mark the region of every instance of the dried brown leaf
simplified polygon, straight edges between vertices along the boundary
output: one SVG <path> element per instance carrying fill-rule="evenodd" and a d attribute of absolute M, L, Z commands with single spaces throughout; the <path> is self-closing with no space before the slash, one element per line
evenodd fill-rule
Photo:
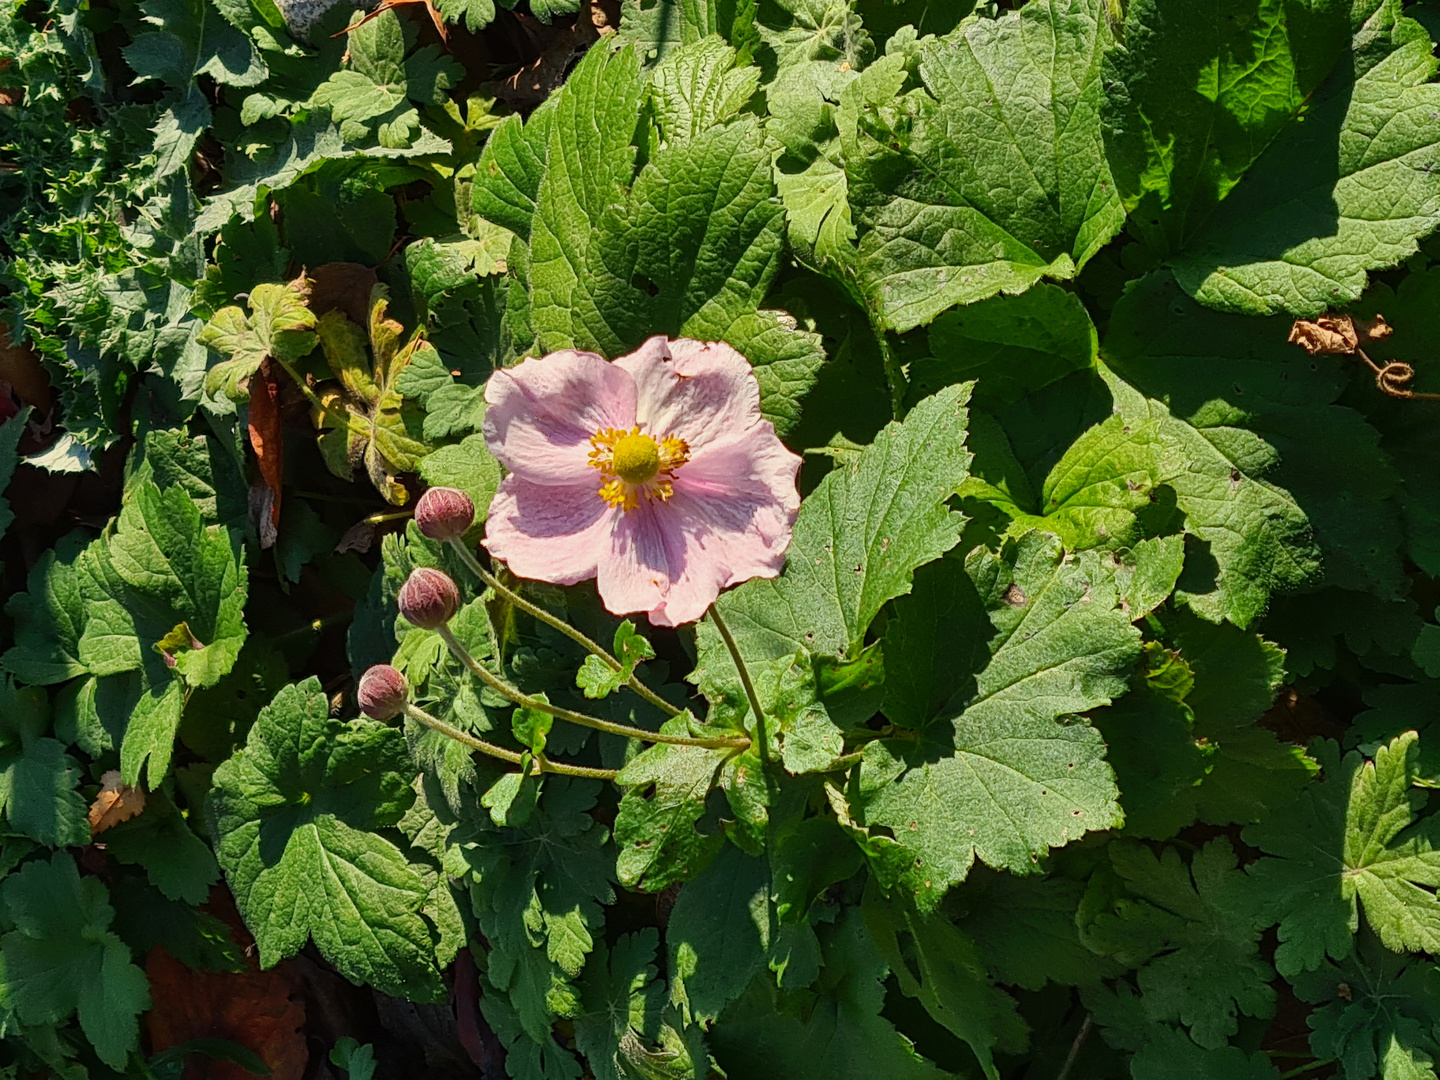
<path fill-rule="evenodd" d="M 88 818 L 93 837 L 112 827 L 141 814 L 145 806 L 145 793 L 138 788 L 123 784 L 119 770 L 110 770 L 101 775 L 102 786 L 88 812 Z"/>
<path fill-rule="evenodd" d="M 145 962 L 154 1004 L 145 1021 L 154 1053 L 196 1039 L 220 1039 L 236 1042 L 257 1054 L 270 1068 L 271 1080 L 303 1080 L 309 1057 L 304 1031 L 307 1010 L 291 960 L 260 971 L 252 938 L 244 926 L 227 891 L 217 885 L 204 909 L 230 926 L 231 938 L 245 950 L 247 970 L 237 973 L 198 971 L 188 968 L 158 944 Z M 186 1065 L 185 1080 L 253 1080 L 252 1074 L 236 1064 L 191 1056 Z"/>
<path fill-rule="evenodd" d="M 1311 354 L 1353 354 L 1359 346 L 1359 338 L 1353 319 L 1349 316 L 1322 315 L 1318 320 L 1295 320 L 1288 339 L 1290 343 L 1299 345 Z"/>

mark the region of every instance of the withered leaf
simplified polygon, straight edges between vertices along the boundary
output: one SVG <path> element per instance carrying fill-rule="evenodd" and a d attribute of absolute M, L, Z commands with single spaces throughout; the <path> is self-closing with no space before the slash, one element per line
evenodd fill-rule
<path fill-rule="evenodd" d="M 101 776 L 102 786 L 88 812 L 88 818 L 93 837 L 116 825 L 135 817 L 143 811 L 145 804 L 145 795 L 141 789 L 122 783 L 120 770 L 109 770 Z"/>
<path fill-rule="evenodd" d="M 1364 344 L 1389 337 L 1393 331 L 1382 315 L 1377 314 L 1373 321 L 1357 323 L 1352 316 L 1326 314 L 1313 321 L 1300 319 L 1294 322 L 1288 341 L 1299 345 L 1311 354 L 1353 354 Z"/>

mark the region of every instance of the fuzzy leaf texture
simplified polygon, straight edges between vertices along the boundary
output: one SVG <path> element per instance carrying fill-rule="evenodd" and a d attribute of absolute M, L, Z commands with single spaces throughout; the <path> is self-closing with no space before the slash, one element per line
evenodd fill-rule
<path fill-rule="evenodd" d="M 419 1000 L 433 1000 L 443 993 L 435 965 L 433 930 L 421 913 L 428 891 L 401 851 L 378 830 L 397 822 L 413 800 L 408 753 L 400 731 L 366 720 L 344 723 L 330 718 L 328 702 L 315 679 L 283 688 L 260 713 L 244 747 L 217 770 L 207 809 L 210 830 L 217 842 L 216 853 L 239 908 L 259 947 L 261 964 L 268 967 L 299 951 L 312 937 L 322 954 L 351 980 Z"/>
<path fill-rule="evenodd" d="M 920 73 L 926 88 L 862 115 L 858 148 L 845 161 L 860 230 L 859 249 L 864 287 L 891 330 L 905 331 L 927 323 L 947 307 L 1029 287 L 1044 277 L 1069 278 L 1119 230 L 1125 216 L 1105 159 L 1100 130 L 1101 58 L 1113 40 L 1103 0 L 1039 0 L 993 20 L 974 16 L 952 34 L 921 47 Z"/>

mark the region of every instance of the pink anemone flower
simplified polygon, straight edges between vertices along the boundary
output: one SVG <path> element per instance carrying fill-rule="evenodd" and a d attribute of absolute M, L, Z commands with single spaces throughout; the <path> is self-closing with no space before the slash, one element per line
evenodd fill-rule
<path fill-rule="evenodd" d="M 800 501 L 794 481 L 801 460 L 782 445 L 770 422 L 760 417 L 758 384 L 748 360 L 726 344 L 652 337 L 634 352 L 610 362 L 593 353 L 567 349 L 493 373 L 487 384 L 484 432 L 490 450 L 508 471 L 490 507 L 485 547 L 520 577 L 566 585 L 596 577 L 603 604 L 614 614 L 646 612 L 652 624 L 674 626 L 700 619 L 722 589 L 755 577 L 775 577 L 781 570 Z"/>

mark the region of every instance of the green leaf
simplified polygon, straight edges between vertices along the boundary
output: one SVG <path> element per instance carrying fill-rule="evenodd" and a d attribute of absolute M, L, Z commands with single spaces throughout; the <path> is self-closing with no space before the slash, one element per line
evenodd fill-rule
<path fill-rule="evenodd" d="M 597 656 L 587 656 L 576 676 L 576 684 L 589 699 L 600 699 L 618 691 L 633 675 L 638 664 L 655 656 L 654 650 L 647 639 L 637 632 L 633 623 L 626 618 L 615 630 L 611 654 L 622 663 L 620 669 L 614 670 Z"/>
<path fill-rule="evenodd" d="M 926 88 L 862 114 L 858 148 L 846 153 L 846 168 L 858 225 L 861 281 L 888 328 L 902 332 L 926 324 L 946 308 L 1028 288 L 1044 277 L 1070 278 L 1119 230 L 1125 215 L 1105 161 L 1098 114 L 1103 95 L 1100 59 L 1113 40 L 1103 0 L 1039 0 L 994 19 L 973 17 L 947 37 L 920 46 L 920 72 Z"/>
<path fill-rule="evenodd" d="M 524 123 L 518 115 L 506 117 L 489 135 L 478 165 L 472 188 L 473 209 L 481 217 L 514 233 L 522 240 L 529 242 L 536 203 L 548 160 L 551 126 L 562 94 L 558 93 L 548 98 Z"/>
<path fill-rule="evenodd" d="M 244 33 L 227 23 L 206 0 L 147 0 L 141 7 L 144 22 L 160 29 L 138 33 L 123 51 L 127 63 L 137 73 L 136 84 L 159 80 L 178 92 L 161 112 L 155 127 L 156 180 L 188 167 L 198 138 L 213 123 L 210 103 L 198 87 L 198 77 L 205 76 L 234 87 L 250 87 L 262 83 L 270 73 L 257 48 Z"/>
<path fill-rule="evenodd" d="M 234 401 L 248 400 L 248 391 L 241 387 L 268 356 L 287 363 L 305 356 L 316 345 L 315 319 L 295 286 L 267 283 L 256 286 L 249 298 L 250 315 L 237 306 L 222 308 L 210 321 L 200 335 L 199 341 L 227 358 L 210 369 L 206 379 L 206 392 L 212 396 L 222 393 Z"/>
<path fill-rule="evenodd" d="M 1407 731 L 1416 730 L 1420 736 L 1419 772 L 1416 782 L 1429 786 L 1440 784 L 1440 740 L 1430 728 L 1440 717 L 1440 680 L 1431 679 L 1421 682 L 1380 685 L 1367 691 L 1364 698 L 1367 710 L 1356 715 L 1354 723 L 1360 749 L 1367 755 L 1373 755 L 1378 748 Z"/>
<path fill-rule="evenodd" d="M 1316 745 L 1325 783 L 1309 785 L 1295 802 L 1244 831 L 1245 841 L 1271 855 L 1253 864 L 1249 871 L 1263 892 L 1271 920 L 1280 922 L 1276 966 L 1286 977 L 1319 968 L 1327 955 L 1341 961 L 1350 955 L 1362 905 L 1367 923 L 1390 950 L 1434 951 L 1440 944 L 1440 902 L 1431 890 L 1440 884 L 1440 856 L 1436 818 L 1415 819 L 1425 794 L 1412 788 L 1419 762 L 1418 737 L 1409 731 L 1378 749 L 1372 762 L 1353 750 L 1341 759 L 1338 747 L 1327 741 Z"/>
<path fill-rule="evenodd" d="M 81 878 L 69 854 L 57 851 L 49 862 L 32 861 L 0 883 L 0 903 L 16 928 L 0 940 L 6 1002 L 26 1025 L 56 1023 L 78 1013 L 80 1026 L 102 1061 L 116 1070 L 125 1069 L 130 1053 L 139 1046 L 138 1016 L 152 1005 L 144 971 L 131 963 L 129 950 L 108 928 L 114 915 L 103 884 L 93 877 Z"/>
<path fill-rule="evenodd" d="M 216 770 L 206 815 L 222 869 L 267 967 L 299 951 L 312 936 L 322 955 L 350 980 L 418 1000 L 435 1000 L 445 993 L 435 966 L 432 930 L 419 913 L 429 893 L 399 848 L 376 830 L 396 823 L 413 800 L 408 753 L 399 730 L 369 721 L 341 722 L 330 718 L 327 699 L 314 679 L 282 689 L 255 721 L 245 747 Z"/>
<path fill-rule="evenodd" d="M 775 928 L 769 899 L 770 875 L 766 860 L 750 857 L 729 845 L 708 867 L 679 891 L 666 928 L 672 999 L 682 1006 L 690 1018 L 701 1023 L 713 1022 L 729 1002 L 740 996 L 763 969 Z"/>
<path fill-rule="evenodd" d="M 599 787 L 592 781 L 549 776 L 531 815 L 520 827 L 493 827 L 483 822 L 460 830 L 452 837 L 469 878 L 474 911 L 490 947 L 486 978 L 502 993 L 508 993 L 524 1031 L 535 1044 L 548 1043 L 554 1016 L 575 1016 L 580 1008 L 571 980 L 580 974 L 596 945 L 603 923 L 602 904 L 614 903 L 606 830 L 589 815 Z"/>
<path fill-rule="evenodd" d="M 1261 910 L 1263 902 L 1252 880 L 1239 870 L 1230 842 L 1222 838 L 1212 841 L 1196 853 L 1188 869 L 1175 849 L 1166 847 L 1158 859 L 1149 849 L 1133 841 L 1116 841 L 1109 846 L 1110 861 L 1124 888 L 1084 925 L 1082 932 L 1088 946 L 1138 970 L 1142 1007 L 1150 1021 L 1182 1023 L 1201 1047 L 1222 1048 L 1238 1030 L 1238 1013 L 1266 1019 L 1275 1013 L 1274 970 L 1259 956 L 1259 939 L 1266 922 Z"/>
<path fill-rule="evenodd" d="M 1174 265 L 1180 286 L 1202 303 L 1224 310 L 1258 314 L 1281 312 L 1313 316 L 1358 298 L 1366 286 L 1368 272 L 1392 267 L 1416 251 L 1420 240 L 1440 225 L 1440 175 L 1436 175 L 1437 145 L 1428 118 L 1440 105 L 1440 88 L 1430 82 L 1438 69 L 1429 37 L 1413 20 L 1383 14 L 1356 34 L 1353 50 L 1316 96 L 1302 123 L 1287 127 L 1216 211 Z"/>
<path fill-rule="evenodd" d="M 362 21 L 357 13 L 348 34 L 348 68 L 332 73 L 315 91 L 309 104 L 328 109 L 332 120 L 340 124 L 347 141 L 356 141 L 367 132 L 371 121 L 379 120 L 378 137 L 382 147 L 404 148 L 410 145 L 419 130 L 418 116 L 409 102 L 423 105 L 444 103 L 444 90 L 460 82 L 462 70 L 434 46 L 425 46 L 407 58 L 405 27 L 393 11 L 384 10 L 377 16 Z"/>
<path fill-rule="evenodd" d="M 181 813 L 161 791 L 151 791 L 146 797 L 145 809 L 141 814 L 106 831 L 105 840 L 107 852 L 121 863 L 143 866 L 151 883 L 167 898 L 198 906 L 207 900 L 211 887 L 219 880 L 220 872 L 212 851 L 192 830 Z"/>
<path fill-rule="evenodd" d="M 703 1080 L 708 1072 L 708 1057 L 704 1052 L 699 1029 L 680 1025 L 679 1017 L 667 1006 L 664 983 L 655 976 L 656 930 L 649 928 L 621 937 L 611 952 L 601 942 L 585 973 L 583 992 L 584 1014 L 575 1020 L 576 1046 L 586 1059 L 597 1080 L 625 1080 L 641 1076 L 658 1080 Z"/>
<path fill-rule="evenodd" d="M 1173 488 L 1179 509 L 1185 514 L 1185 531 L 1208 545 L 1215 569 L 1211 577 L 1201 572 L 1199 560 L 1186 560 L 1195 567 L 1194 575 L 1181 575 L 1176 598 L 1210 620 L 1226 619 L 1243 628 L 1264 611 L 1271 594 L 1313 582 L 1321 565 L 1308 518 L 1292 496 L 1266 479 L 1278 460 L 1275 450 L 1257 434 L 1242 427 L 1194 425 L 1176 416 L 1166 405 L 1146 397 L 1113 376 L 1108 381 L 1121 422 L 1133 430 L 1156 431 L 1159 441 L 1154 480 Z"/>
<path fill-rule="evenodd" d="M 730 1007 L 710 1037 L 719 1064 L 735 1076 L 779 1075 L 834 1080 L 938 1080 L 949 1075 L 919 1055 L 910 1040 L 881 1015 L 885 994 L 886 963 L 866 931 L 859 907 L 850 908 L 833 927 L 825 928 L 823 960 L 817 993 L 806 1010 L 787 1009 L 772 990 L 757 981 L 747 995 Z"/>
<path fill-rule="evenodd" d="M 47 685 L 63 682 L 88 672 L 88 668 L 79 658 L 79 643 L 86 619 L 82 588 L 85 577 L 83 543 L 78 534 L 72 534 L 41 555 L 29 573 L 27 592 L 12 595 L 5 610 L 15 621 L 15 643 L 3 656 L 4 669 L 30 684 Z"/>
<path fill-rule="evenodd" d="M 43 735 L 49 729 L 49 703 L 43 691 L 36 688 L 16 688 L 8 677 L 0 685 L 0 812 L 11 829 L 53 848 L 88 844 L 91 834 L 86 816 L 86 805 L 77 788 L 81 773 L 75 761 L 65 752 L 64 744 Z"/>
<path fill-rule="evenodd" d="M 781 68 L 810 61 L 824 61 L 857 69 L 863 67 L 874 51 L 873 41 L 864 29 L 854 0 L 767 0 L 758 9 L 756 26 L 761 42 L 773 56 L 773 64 Z"/>
<path fill-rule="evenodd" d="M 437 7 L 446 21 L 457 25 L 463 20 L 470 30 L 475 31 L 481 30 L 494 20 L 496 13 L 495 0 L 439 0 Z"/>
<path fill-rule="evenodd" d="M 623 200 L 634 171 L 635 150 L 630 141 L 641 110 L 644 88 L 638 61 L 630 48 L 611 55 L 604 49 L 592 49 L 570 74 L 551 114 L 546 166 L 537 190 L 530 240 L 531 315 L 542 352 L 571 347 L 593 349 L 612 357 L 622 353 L 637 335 L 631 328 L 642 313 L 641 293 L 631 285 L 628 274 L 620 279 L 596 250 L 603 215 L 612 205 Z"/>
<path fill-rule="evenodd" d="M 617 40 L 621 44 L 634 46 L 644 62 L 649 63 L 667 58 L 681 45 L 691 45 L 712 34 L 729 35 L 736 22 L 736 0 L 656 0 L 655 4 L 642 0 L 621 0 L 621 25 Z"/>
<path fill-rule="evenodd" d="M 1098 339 L 1092 320 L 1077 294 L 1044 282 L 1019 295 L 994 297 L 940 314 L 929 329 L 930 356 L 915 361 L 910 368 L 910 394 L 919 399 L 947 385 L 971 379 L 976 380 L 976 404 L 995 402 L 1008 404 L 1075 371 L 1091 368 L 1098 353 Z"/>
<path fill-rule="evenodd" d="M 1075 922 L 1085 886 L 1060 876 L 1018 878 L 1013 874 L 976 870 L 952 896 L 963 912 L 957 920 L 958 928 L 978 945 L 983 960 L 999 981 L 1028 990 L 1041 990 L 1048 981 L 1073 987 L 1097 983 L 1103 976 L 1116 974 L 1118 967 L 1090 950 L 1082 942 Z"/>
<path fill-rule="evenodd" d="M 0 425 L 0 538 L 3 538 L 5 532 L 14 519 L 14 514 L 10 507 L 9 501 L 3 497 L 5 490 L 12 479 L 14 470 L 19 460 L 18 445 L 31 411 L 28 406 Z"/>
<path fill-rule="evenodd" d="M 974 942 L 942 916 L 923 916 L 888 903 L 872 892 L 863 908 L 867 929 L 906 996 L 919 1000 L 931 1017 L 971 1048 L 988 1080 L 1000 1080 L 993 1053 L 996 1049 L 1014 1054 L 1025 1046 L 1026 1027 L 1017 1012 L 1014 1000 L 994 986 Z"/>
<path fill-rule="evenodd" d="M 500 466 L 487 448 L 483 434 L 466 436 L 459 444 L 441 447 L 420 458 L 419 473 L 427 485 L 451 487 L 465 492 L 471 499 L 476 511 L 476 524 L 486 520 L 491 502 L 500 484 Z M 426 424 L 428 428 L 430 418 L 427 414 Z"/>
<path fill-rule="evenodd" d="M 146 601 L 163 605 L 161 621 L 171 620 L 172 629 L 183 623 L 182 645 L 176 646 L 164 638 L 157 639 L 156 647 L 167 646 L 166 658 L 191 687 L 213 687 L 234 664 L 246 636 L 243 610 L 248 590 L 237 536 L 222 527 L 203 525 L 199 509 L 181 486 L 162 490 L 153 483 L 143 483 L 121 511 L 117 528 L 105 547 L 105 554 L 118 579 Z M 90 631 L 88 624 L 80 646 L 83 654 Z"/>
<path fill-rule="evenodd" d="M 376 1066 L 372 1044 L 360 1044 L 352 1037 L 346 1036 L 337 1040 L 329 1055 L 330 1062 L 345 1069 L 349 1080 L 372 1080 Z"/>
<path fill-rule="evenodd" d="M 616 876 L 625 887 L 656 891 L 672 883 L 694 877 L 725 844 L 721 833 L 698 831 L 710 790 L 718 784 L 728 751 L 685 745 L 655 744 L 629 761 L 617 781 L 628 789 L 615 820 L 615 841 L 620 850 L 616 862 Z M 688 712 L 667 722 L 660 731 L 694 737 L 696 725 Z"/>
<path fill-rule="evenodd" d="M 178 486 L 185 490 L 195 504 L 205 525 L 222 525 L 242 529 L 249 518 L 246 484 L 236 457 L 217 437 L 203 435 L 193 436 L 183 431 L 155 430 L 146 433 L 142 446 L 143 456 L 132 468 L 126 482 L 126 498 L 133 498 L 133 492 L 146 480 L 152 480 L 161 490 Z"/>
<path fill-rule="evenodd" d="M 1159 255 L 1181 252 L 1275 138 L 1300 115 L 1306 103 L 1348 46 L 1351 0 L 1325 0 L 1297 7 L 1278 0 L 1228 0 L 1208 6 L 1165 0 L 1136 0 L 1126 14 L 1124 39 L 1106 58 L 1105 73 L 1110 85 L 1102 111 L 1109 162 L 1135 232 Z"/>
<path fill-rule="evenodd" d="M 608 216 L 601 248 L 606 266 L 628 268 L 654 286 L 652 297 L 632 288 L 630 298 L 608 297 L 602 312 L 626 344 L 635 345 L 652 333 L 728 342 L 752 362 L 760 385 L 762 414 L 784 435 L 799 419 L 799 401 L 812 385 L 823 358 L 818 336 L 802 331 L 780 313 L 760 309 L 779 269 L 783 248 L 784 208 L 774 194 L 770 151 L 757 121 L 742 119 L 657 151 L 636 179 L 625 217 Z"/>
<path fill-rule="evenodd" d="M 1372 934 L 1363 934 L 1353 954 L 1339 963 L 1326 961 L 1318 970 L 1293 977 L 1297 997 L 1316 1007 L 1307 1020 L 1311 1027 L 1310 1048 L 1317 1058 L 1339 1060 L 1348 1080 L 1369 1080 L 1374 1077 L 1426 1080 L 1435 1076 L 1435 1062 L 1440 1059 L 1440 971 L 1426 960 L 1388 951 Z"/>
<path fill-rule="evenodd" d="M 909 592 L 914 569 L 937 558 L 957 543 L 965 517 L 950 510 L 945 503 L 966 477 L 971 458 L 964 445 L 969 386 L 949 387 L 917 405 L 903 422 L 890 423 L 856 459 L 831 472 L 802 504 L 783 576 L 774 580 L 753 580 L 721 596 L 718 605 L 751 671 L 791 658 L 802 648 L 818 656 L 844 657 L 860 646 L 867 630 L 885 602 Z M 717 634 L 708 622 L 700 624 L 697 681 L 704 688 L 738 683 L 733 664 Z"/>
<path fill-rule="evenodd" d="M 1118 793 L 1097 731 L 1071 716 L 1107 703 L 1126 689 L 1125 677 L 1139 653 L 1138 634 L 1120 609 L 1113 577 L 1097 559 L 1065 560 L 1055 537 L 1036 531 L 1009 545 L 998 558 L 980 547 L 963 564 L 945 559 L 924 575 L 933 582 L 948 574 L 969 579 L 943 586 L 956 603 L 929 605 L 920 589 L 913 601 L 899 603 L 885 643 L 938 656 L 931 669 L 942 674 L 928 687 L 916 671 L 905 694 L 907 713 L 929 724 L 911 738 L 870 742 L 846 793 L 857 828 L 886 830 L 893 841 L 874 868 L 887 888 L 904 889 L 922 910 L 932 910 L 951 885 L 965 878 L 977 856 L 988 865 L 1027 873 L 1039 857 L 1089 831 L 1119 825 Z M 975 598 L 959 600 L 970 589 Z"/>
<path fill-rule="evenodd" d="M 737 65 L 738 53 L 720 37 L 711 35 L 672 51 L 657 64 L 651 76 L 650 103 L 663 140 L 673 146 L 694 139 L 710 128 L 728 120 L 745 106 L 758 87 L 761 73 L 758 67 Z"/>

